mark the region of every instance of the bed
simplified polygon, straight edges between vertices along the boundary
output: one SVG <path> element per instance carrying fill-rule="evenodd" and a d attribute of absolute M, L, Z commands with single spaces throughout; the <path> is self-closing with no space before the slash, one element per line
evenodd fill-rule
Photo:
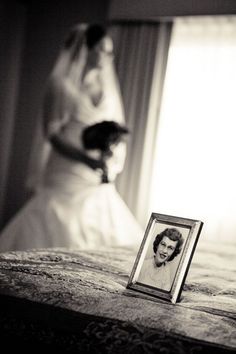
<path fill-rule="evenodd" d="M 49 349 L 67 352 L 88 353 L 186 353 L 236 353 L 236 330 L 235 326 L 236 312 L 236 288 L 235 283 L 236 245 L 228 244 L 213 244 L 199 242 L 194 255 L 182 293 L 180 301 L 176 304 L 125 288 L 136 257 L 136 251 L 122 248 L 101 249 L 94 251 L 83 251 L 63 249 L 42 249 L 2 253 L 0 255 L 0 311 L 1 343 L 9 348 L 14 347 L 31 351 Z"/>

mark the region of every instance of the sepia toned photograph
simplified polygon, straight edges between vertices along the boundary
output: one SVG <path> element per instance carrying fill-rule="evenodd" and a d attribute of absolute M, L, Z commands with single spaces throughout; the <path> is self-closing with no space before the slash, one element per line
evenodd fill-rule
<path fill-rule="evenodd" d="M 52 352 L 92 354 L 236 354 L 236 177 L 235 151 L 236 113 L 235 94 L 236 72 L 236 0 L 138 0 L 50 0 L 0 0 L 0 176 L 0 324 L 1 346 L 10 352 L 43 353 Z"/>
<path fill-rule="evenodd" d="M 175 304 L 180 298 L 181 292 L 198 240 L 203 225 L 203 221 L 182 218 L 178 217 L 152 213 L 143 238 L 127 287 L 128 288 L 136 290 L 169 300 Z"/>

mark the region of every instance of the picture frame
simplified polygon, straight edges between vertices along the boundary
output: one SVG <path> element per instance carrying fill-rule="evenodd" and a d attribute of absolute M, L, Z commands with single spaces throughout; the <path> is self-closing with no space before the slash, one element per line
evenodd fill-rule
<path fill-rule="evenodd" d="M 156 213 L 152 213 L 148 223 L 128 281 L 127 288 L 154 296 L 175 303 L 179 301 L 183 287 L 191 262 L 195 250 L 203 225 L 203 221 L 186 218 Z"/>

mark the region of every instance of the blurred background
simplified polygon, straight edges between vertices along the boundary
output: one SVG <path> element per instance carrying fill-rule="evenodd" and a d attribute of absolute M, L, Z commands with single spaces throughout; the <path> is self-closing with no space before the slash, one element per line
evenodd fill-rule
<path fill-rule="evenodd" d="M 46 81 L 68 29 L 76 23 L 107 23 L 114 41 L 115 58 L 125 109 L 127 123 L 132 133 L 128 143 L 128 152 L 124 171 L 117 181 L 118 190 L 141 225 L 145 227 L 152 212 L 203 220 L 204 224 L 201 238 L 208 240 L 235 242 L 236 189 L 235 184 L 236 170 L 234 160 L 236 150 L 234 88 L 236 80 L 236 2 L 232 0 L 219 1 L 209 0 L 184 1 L 150 0 L 141 1 L 129 0 L 86 0 L 48 1 L 18 0 L 4 1 L 0 2 L 0 142 L 0 225 L 2 229 L 34 192 L 30 183 L 36 161 L 40 153 L 41 143 L 37 133 L 39 124 L 39 112 Z"/>

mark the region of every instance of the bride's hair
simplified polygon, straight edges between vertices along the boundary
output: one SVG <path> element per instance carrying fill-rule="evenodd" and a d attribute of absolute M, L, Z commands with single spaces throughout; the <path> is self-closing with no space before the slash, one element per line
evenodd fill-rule
<path fill-rule="evenodd" d="M 83 145 L 85 149 L 90 150 L 97 149 L 104 153 L 110 154 L 110 147 L 115 144 L 115 145 L 122 141 L 123 137 L 129 133 L 129 131 L 127 127 L 121 125 L 114 121 L 104 121 L 99 123 L 92 125 L 84 129 L 82 133 L 82 139 Z"/>
<path fill-rule="evenodd" d="M 96 44 L 107 35 L 107 33 L 106 29 L 102 25 L 96 24 L 91 24 L 93 25 L 89 25 L 85 32 L 86 44 L 88 48 L 89 49 L 93 49 Z"/>

